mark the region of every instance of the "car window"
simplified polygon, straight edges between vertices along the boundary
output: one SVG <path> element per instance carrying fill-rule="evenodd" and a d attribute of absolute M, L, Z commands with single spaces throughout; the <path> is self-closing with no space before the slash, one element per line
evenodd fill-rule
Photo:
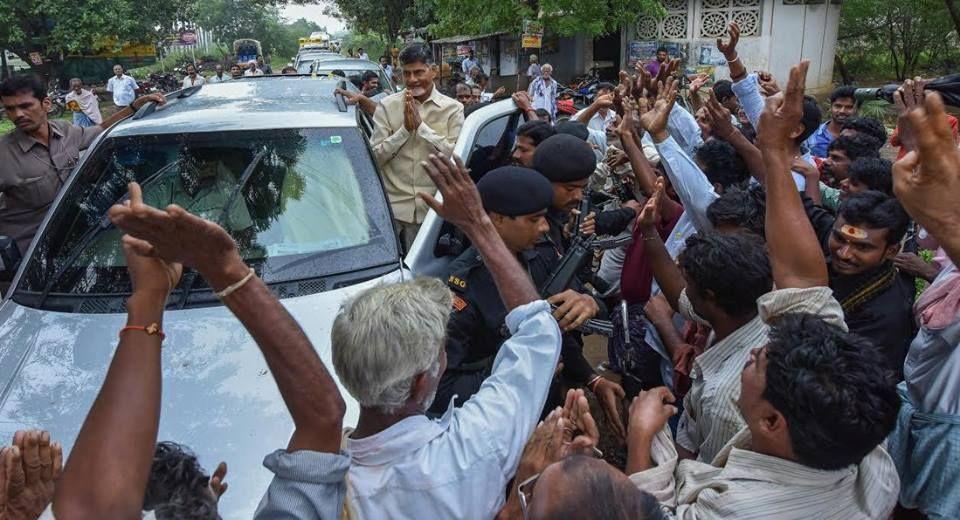
<path fill-rule="evenodd" d="M 480 128 L 474 141 L 470 148 L 467 164 L 475 181 L 478 180 L 487 172 L 498 167 L 510 164 L 512 150 L 515 142 L 516 132 L 520 119 L 519 111 L 493 119 Z"/>
<path fill-rule="evenodd" d="M 398 255 L 387 204 L 364 139 L 357 128 L 331 128 L 160 135 L 108 138 L 81 168 L 40 239 L 17 291 L 28 306 L 32 295 L 102 295 L 130 293 L 130 285 L 119 240 L 121 235 L 106 219 L 107 209 L 125 195 L 127 182 L 135 180 L 142 184 L 145 202 L 158 208 L 174 203 L 225 227 L 237 242 L 242 256 L 267 283 L 339 275 L 396 262 Z M 185 298 L 195 291 L 210 293 L 200 277 L 193 277 L 189 293 L 183 282 L 178 289 Z"/>

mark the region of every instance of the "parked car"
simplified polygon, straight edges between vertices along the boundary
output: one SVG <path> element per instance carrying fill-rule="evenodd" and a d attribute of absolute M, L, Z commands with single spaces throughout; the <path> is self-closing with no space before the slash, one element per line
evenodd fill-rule
<path fill-rule="evenodd" d="M 118 234 L 105 215 L 109 206 L 123 199 L 128 181 L 140 181 L 146 201 L 159 206 L 174 201 L 223 225 L 236 238 L 243 256 L 301 325 L 332 374 L 330 331 L 334 317 L 344 299 L 376 284 L 410 278 L 412 265 L 425 274 L 438 274 L 453 257 L 436 248 L 445 224 L 432 213 L 403 262 L 388 204 L 369 145 L 373 121 L 332 94 L 334 87 L 353 88 L 341 79 L 277 76 L 248 78 L 171 92 L 164 107 L 147 106 L 101 135 L 75 168 L 21 262 L 9 257 L 10 247 L 4 248 L 4 265 L 15 269 L 11 287 L 0 305 L 0 437 L 10 438 L 18 428 L 44 427 L 69 450 L 101 385 L 125 320 L 124 300 L 131 292 Z M 188 270 L 168 301 L 164 327 L 167 336 L 163 350 L 163 402 L 158 440 L 173 440 L 191 447 L 210 471 L 223 459 L 230 465 L 230 490 L 220 502 L 222 518 L 250 518 L 273 476 L 262 466 L 263 456 L 287 444 L 294 427 L 267 366 L 250 335 L 212 293 L 205 280 Z M 467 118 L 455 150 L 469 162 L 513 136 L 520 114 L 509 99 L 478 110 Z M 358 405 L 337 381 L 347 405 L 344 426 L 356 425 Z"/>
<path fill-rule="evenodd" d="M 371 61 L 352 58 L 340 58 L 335 60 L 329 59 L 319 59 L 311 62 L 301 61 L 297 67 L 299 74 L 306 74 L 329 75 L 336 71 L 342 71 L 352 84 L 359 87 L 362 82 L 362 77 L 365 72 L 372 71 L 378 74 L 380 81 L 381 89 L 388 94 L 396 92 L 400 90 L 388 76 L 379 64 Z"/>

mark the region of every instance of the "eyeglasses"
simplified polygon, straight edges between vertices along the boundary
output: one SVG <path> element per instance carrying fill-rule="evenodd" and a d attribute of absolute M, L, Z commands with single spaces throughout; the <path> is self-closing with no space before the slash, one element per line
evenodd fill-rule
<path fill-rule="evenodd" d="M 522 481 L 517 487 L 518 494 L 523 518 L 525 520 L 529 519 L 528 508 L 529 502 L 532 498 L 533 491 L 536 483 L 540 476 L 540 472 Z"/>

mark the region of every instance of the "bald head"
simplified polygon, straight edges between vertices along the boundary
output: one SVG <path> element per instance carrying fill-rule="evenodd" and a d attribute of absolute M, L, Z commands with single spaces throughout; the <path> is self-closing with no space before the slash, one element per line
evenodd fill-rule
<path fill-rule="evenodd" d="M 591 518 L 599 520 L 655 520 L 663 517 L 659 505 L 654 497 L 636 487 L 626 475 L 602 460 L 580 455 L 575 455 L 550 465 L 542 473 L 536 483 L 528 511 L 531 519 L 544 520 L 560 520 L 580 518 Z"/>

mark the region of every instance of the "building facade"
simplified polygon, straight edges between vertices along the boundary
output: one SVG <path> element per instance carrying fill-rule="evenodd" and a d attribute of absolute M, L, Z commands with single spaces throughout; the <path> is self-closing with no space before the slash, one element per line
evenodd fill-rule
<path fill-rule="evenodd" d="M 716 38 L 726 38 L 728 23 L 736 21 L 742 30 L 738 50 L 742 60 L 749 71 L 766 70 L 784 82 L 791 67 L 803 59 L 811 60 L 806 86 L 812 92 L 823 92 L 832 89 L 833 69 L 841 6 L 839 0 L 662 0 L 667 12 L 665 17 L 640 16 L 634 25 L 621 31 L 621 67 L 630 66 L 635 60 L 648 61 L 659 46 L 666 46 L 674 56 L 686 58 L 688 72 L 695 70 L 711 73 L 718 79 L 728 77 L 729 72 L 722 56 L 716 48 Z"/>

